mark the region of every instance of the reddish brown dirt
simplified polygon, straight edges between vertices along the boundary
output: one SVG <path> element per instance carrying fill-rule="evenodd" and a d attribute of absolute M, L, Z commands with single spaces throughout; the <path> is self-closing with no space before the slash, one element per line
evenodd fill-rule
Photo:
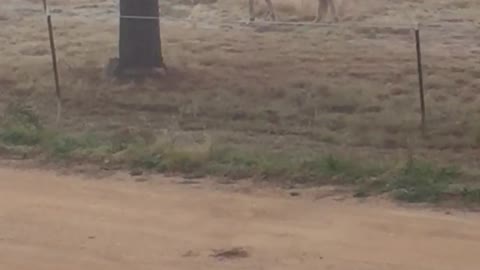
<path fill-rule="evenodd" d="M 30 270 L 75 269 L 83 270 L 162 269 L 353 269 L 361 270 L 420 269 L 442 270 L 459 269 L 477 269 L 480 262 L 478 254 L 480 247 L 479 216 L 454 213 L 450 215 L 388 206 L 342 202 L 326 199 L 314 201 L 305 197 L 288 198 L 276 192 L 267 190 L 252 194 L 215 189 L 211 186 L 172 184 L 179 179 L 160 178 L 145 182 L 119 181 L 122 177 L 112 177 L 98 181 L 75 176 L 60 176 L 46 171 L 0 169 L 0 269 Z"/>

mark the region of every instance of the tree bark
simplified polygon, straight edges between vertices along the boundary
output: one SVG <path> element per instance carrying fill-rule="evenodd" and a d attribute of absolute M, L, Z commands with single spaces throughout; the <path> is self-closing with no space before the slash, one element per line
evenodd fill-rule
<path fill-rule="evenodd" d="M 152 70 L 156 68 L 165 68 L 163 60 L 160 34 L 159 13 L 159 7 L 158 0 L 120 0 L 120 26 L 119 49 L 119 57 L 117 71 L 120 73 L 130 70 Z"/>

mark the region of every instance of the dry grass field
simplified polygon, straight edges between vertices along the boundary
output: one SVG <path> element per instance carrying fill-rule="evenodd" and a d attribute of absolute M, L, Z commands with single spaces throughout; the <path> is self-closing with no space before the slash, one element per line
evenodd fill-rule
<path fill-rule="evenodd" d="M 184 134 L 208 134 L 215 143 L 302 154 L 313 153 L 331 153 L 348 157 L 393 162 L 404 157 L 407 148 L 416 155 L 440 162 L 457 164 L 473 170 L 478 167 L 478 152 L 480 145 L 480 114 L 478 94 L 480 90 L 480 35 L 478 31 L 480 3 L 472 0 L 390 0 L 338 1 L 341 21 L 335 26 L 249 25 L 237 23 L 248 19 L 246 2 L 234 0 L 204 1 L 193 7 L 188 0 L 161 0 L 163 51 L 170 72 L 168 76 L 137 81 L 114 81 L 105 77 L 103 70 L 109 58 L 116 56 L 118 19 L 115 1 L 97 0 L 51 0 L 64 99 L 63 128 L 71 132 L 88 131 L 106 133 L 115 133 L 130 127 L 158 134 L 173 132 Z M 0 88 L 0 109 L 17 102 L 30 104 L 46 123 L 53 124 L 55 109 L 47 32 L 40 2 L 31 0 L 3 0 L 0 12 Z M 418 90 L 413 34 L 408 25 L 415 21 L 428 25 L 422 29 L 425 75 L 428 131 L 425 138 L 420 137 Z M 275 0 L 280 21 L 300 21 L 313 19 L 313 3 L 307 1 Z M 259 0 L 259 16 L 264 11 Z"/>

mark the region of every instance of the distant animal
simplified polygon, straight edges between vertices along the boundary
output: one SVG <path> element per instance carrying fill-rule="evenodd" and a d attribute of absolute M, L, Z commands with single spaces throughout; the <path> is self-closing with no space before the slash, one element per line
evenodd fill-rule
<path fill-rule="evenodd" d="M 328 13 L 329 10 L 333 16 L 334 20 L 334 21 L 338 21 L 337 9 L 336 9 L 334 0 L 317 0 L 318 2 L 316 16 L 314 22 L 320 22 Z M 276 16 L 273 5 L 271 0 L 265 0 L 268 10 L 268 15 L 270 16 L 271 20 L 275 21 L 276 20 Z M 248 0 L 249 2 L 249 10 L 250 20 L 252 23 L 255 19 L 255 7 L 254 9 L 255 0 Z"/>
<path fill-rule="evenodd" d="M 255 0 L 248 0 L 249 8 L 250 22 L 253 22 L 255 19 Z M 272 2 L 271 0 L 265 0 L 265 1 L 267 5 L 268 11 L 270 17 L 274 22 L 276 19 L 276 17 Z"/>

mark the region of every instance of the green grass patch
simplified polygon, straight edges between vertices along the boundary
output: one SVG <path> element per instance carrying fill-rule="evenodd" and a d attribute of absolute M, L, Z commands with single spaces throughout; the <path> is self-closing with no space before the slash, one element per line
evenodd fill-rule
<path fill-rule="evenodd" d="M 458 168 L 448 167 L 436 167 L 429 163 L 418 161 L 409 161 L 404 168 L 402 168 L 398 174 L 393 177 L 392 181 L 388 183 L 388 188 L 397 199 L 412 202 L 436 202 L 443 196 L 441 195 L 448 192 L 451 185 L 460 175 Z"/>
<path fill-rule="evenodd" d="M 263 151 L 258 150 L 250 151 L 233 147 L 213 145 L 209 143 L 176 144 L 171 138 L 159 137 L 152 141 L 143 139 L 141 135 L 129 134 L 125 136 L 99 137 L 89 133 L 85 134 L 70 135 L 45 129 L 31 108 L 11 106 L 7 109 L 2 119 L 0 127 L 0 143 L 12 147 L 25 147 L 34 148 L 53 160 L 66 159 L 74 160 L 81 159 L 94 162 L 101 161 L 111 163 L 117 163 L 126 167 L 161 172 L 175 172 L 199 176 L 210 175 L 226 177 L 233 179 L 254 178 L 269 181 L 283 181 L 314 185 L 332 184 L 337 185 L 348 185 L 358 187 L 355 196 L 362 197 L 390 192 L 395 199 L 410 202 L 426 202 L 435 203 L 447 197 L 456 197 L 469 204 L 480 204 L 480 189 L 467 186 L 459 186 L 457 180 L 462 178 L 463 174 L 458 168 L 448 167 L 438 167 L 430 163 L 417 160 L 410 160 L 400 168 L 394 169 L 371 164 L 364 161 L 346 159 L 332 155 L 301 155 L 294 153 Z"/>
<path fill-rule="evenodd" d="M 339 158 L 332 155 L 325 156 L 318 156 L 303 161 L 300 168 L 304 175 L 307 176 L 310 181 L 322 183 L 341 184 L 352 184 L 361 183 L 370 178 L 378 175 L 383 172 L 383 168 L 375 166 L 371 164 L 365 164 L 361 162 Z"/>
<path fill-rule="evenodd" d="M 42 139 L 43 128 L 38 118 L 31 108 L 25 106 L 9 105 L 7 108 L 1 122 L 0 139 L 4 144 L 16 146 L 15 145 L 31 146 L 39 144 Z"/>
<path fill-rule="evenodd" d="M 464 187 L 461 191 L 460 193 L 462 197 L 463 201 L 464 201 L 468 204 L 480 204 L 480 188 L 474 188 Z"/>
<path fill-rule="evenodd" d="M 108 144 L 101 141 L 93 135 L 89 134 L 76 135 L 78 136 L 60 134 L 46 134 L 43 136 L 44 140 L 42 142 L 41 147 L 47 151 L 52 157 L 57 158 L 66 158 L 75 156 L 79 157 L 83 156 L 87 157 L 91 155 L 100 154 L 102 151 L 105 155 L 111 152 L 112 147 Z"/>

